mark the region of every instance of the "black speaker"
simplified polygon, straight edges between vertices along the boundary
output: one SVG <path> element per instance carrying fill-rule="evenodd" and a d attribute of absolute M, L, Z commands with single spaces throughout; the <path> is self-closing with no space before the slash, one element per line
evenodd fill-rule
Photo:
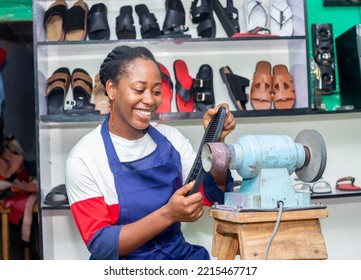
<path fill-rule="evenodd" d="M 333 35 L 332 24 L 312 24 L 312 36 L 313 54 L 315 61 L 320 68 L 320 72 L 322 83 L 322 89 L 324 94 L 327 94 L 331 92 L 336 89 L 335 72 L 335 56 L 333 40 Z"/>
<path fill-rule="evenodd" d="M 340 93 L 341 105 L 354 105 L 355 108 L 361 108 L 361 24 L 353 26 L 340 35 L 335 39 L 336 47 L 338 69 L 338 73 L 340 89 Z"/>

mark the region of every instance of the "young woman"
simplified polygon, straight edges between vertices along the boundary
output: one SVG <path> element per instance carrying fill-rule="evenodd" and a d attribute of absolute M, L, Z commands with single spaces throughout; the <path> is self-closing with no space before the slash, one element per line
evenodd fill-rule
<path fill-rule="evenodd" d="M 204 202 L 207 206 L 215 202 L 223 203 L 224 191 L 232 189 L 233 181 L 230 172 L 206 175 L 200 192 L 187 196 L 194 183 L 184 184 L 197 154 L 189 142 L 178 130 L 167 125 L 150 123 L 162 101 L 161 88 L 161 76 L 157 61 L 149 50 L 143 47 L 119 46 L 112 50 L 101 65 L 99 73 L 101 81 L 111 101 L 111 110 L 104 122 L 80 140 L 69 154 L 66 165 L 66 185 L 72 212 L 81 235 L 91 255 L 91 259 L 210 259 L 209 252 L 203 247 L 189 244 L 185 241 L 180 226 L 180 222 L 194 222 L 202 216 Z M 221 142 L 235 127 L 235 121 L 227 104 L 221 104 L 227 108 L 226 120 L 221 135 Z M 209 110 L 204 114 L 203 125 L 206 127 L 221 105 Z"/>

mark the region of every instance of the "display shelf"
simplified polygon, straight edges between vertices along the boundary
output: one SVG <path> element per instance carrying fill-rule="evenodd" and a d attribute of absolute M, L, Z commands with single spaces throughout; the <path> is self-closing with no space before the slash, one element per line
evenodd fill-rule
<path fill-rule="evenodd" d="M 39 200 L 42 211 L 40 222 L 43 233 L 43 254 L 45 259 L 53 256 L 57 250 L 55 242 L 46 232 L 57 232 L 61 226 L 53 222 L 59 218 L 70 219 L 70 215 L 66 211 L 70 206 L 51 206 L 43 204 L 44 197 L 54 186 L 64 183 L 65 163 L 68 154 L 81 137 L 93 129 L 104 120 L 105 115 L 95 114 L 69 114 L 47 115 L 46 92 L 46 81 L 59 67 L 68 67 L 71 73 L 74 68 L 81 68 L 87 71 L 93 80 L 107 54 L 118 45 L 145 46 L 153 52 L 157 60 L 169 70 L 174 85 L 175 83 L 173 64 L 176 59 L 183 59 L 188 66 L 190 76 L 195 78 L 200 66 L 206 63 L 213 67 L 215 104 L 228 103 L 232 112 L 237 119 L 247 122 L 266 122 L 273 119 L 294 117 L 311 116 L 308 88 L 308 74 L 306 14 L 306 6 L 304 1 L 288 0 L 293 11 L 294 35 L 285 37 L 271 36 L 247 36 L 228 38 L 221 24 L 215 14 L 217 32 L 215 38 L 199 38 L 196 31 L 197 25 L 192 23 L 189 18 L 191 0 L 182 1 L 186 14 L 186 22 L 191 38 L 163 38 L 141 39 L 139 20 L 134 8 L 138 4 L 144 4 L 144 1 L 109 0 L 102 2 L 107 6 L 108 12 L 107 16 L 110 29 L 110 39 L 101 41 L 89 40 L 70 42 L 48 42 L 43 24 L 44 13 L 55 0 L 33 0 L 35 71 L 37 126 L 38 141 L 37 146 L 39 171 Z M 219 74 L 219 69 L 227 65 L 232 69 L 233 73 L 249 79 L 251 84 L 245 91 L 249 95 L 256 64 L 261 60 L 269 61 L 271 65 L 282 64 L 286 65 L 293 76 L 297 95 L 295 108 L 285 110 L 254 110 L 248 101 L 246 111 L 238 111 L 232 102 L 226 87 Z M 155 122 L 173 123 L 180 126 L 192 124 L 202 126 L 201 122 L 204 112 L 178 112 L 176 105 L 175 90 L 170 113 L 159 114 L 154 117 Z M 136 28 L 136 40 L 117 40 L 115 32 L 115 20 L 119 13 L 119 8 L 125 5 L 132 5 L 134 24 Z M 146 3 L 151 13 L 155 15 L 161 28 L 165 17 L 164 0 L 154 0 Z M 242 33 L 246 32 L 245 17 L 243 7 L 245 0 L 233 2 L 239 13 L 239 20 Z M 70 88 L 64 99 L 66 101 L 72 98 L 72 93 Z M 75 0 L 66 1 L 68 8 L 73 7 Z M 89 8 L 100 1 L 88 0 Z M 222 5 L 226 6 L 226 0 L 221 0 Z M 70 235 L 77 234 L 71 231 Z"/>

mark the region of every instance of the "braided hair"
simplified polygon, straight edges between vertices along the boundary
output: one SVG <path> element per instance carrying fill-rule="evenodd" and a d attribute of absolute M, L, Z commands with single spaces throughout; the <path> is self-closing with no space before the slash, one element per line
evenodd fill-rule
<path fill-rule="evenodd" d="M 123 45 L 115 48 L 110 52 L 104 60 L 100 67 L 99 74 L 101 83 L 105 86 L 106 82 L 109 80 L 111 80 L 117 85 L 120 76 L 127 74 L 128 68 L 131 62 L 138 58 L 142 58 L 151 60 L 155 62 L 158 67 L 158 63 L 150 50 L 144 47 L 139 46 L 133 47 Z"/>

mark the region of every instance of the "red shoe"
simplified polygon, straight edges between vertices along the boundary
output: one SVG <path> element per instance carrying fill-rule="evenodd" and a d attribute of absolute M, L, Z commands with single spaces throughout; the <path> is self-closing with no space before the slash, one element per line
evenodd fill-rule
<path fill-rule="evenodd" d="M 159 107 L 157 111 L 157 112 L 162 113 L 167 113 L 171 112 L 171 103 L 173 96 L 173 82 L 171 81 L 170 74 L 166 67 L 160 63 L 159 62 L 160 71 L 161 69 L 162 93 L 162 103 Z"/>
<path fill-rule="evenodd" d="M 186 64 L 183 60 L 175 60 L 173 65 L 176 82 L 175 88 L 176 92 L 176 102 L 177 108 L 179 112 L 194 112 L 194 96 L 193 87 L 194 79 L 189 75 L 188 68 Z"/>

